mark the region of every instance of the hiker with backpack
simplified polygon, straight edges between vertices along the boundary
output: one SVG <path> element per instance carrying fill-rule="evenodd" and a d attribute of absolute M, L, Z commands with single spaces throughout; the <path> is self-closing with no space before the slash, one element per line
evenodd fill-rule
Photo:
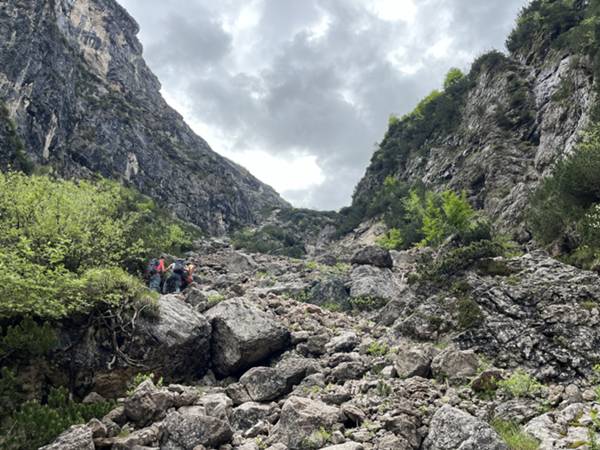
<path fill-rule="evenodd" d="M 164 255 L 159 258 L 152 258 L 149 263 L 146 271 L 146 275 L 149 289 L 160 293 L 161 291 L 163 280 L 163 276 L 165 272 L 165 268 Z"/>
<path fill-rule="evenodd" d="M 190 263 L 188 263 L 184 271 L 183 275 L 183 279 L 182 290 L 186 289 L 193 281 L 193 276 L 195 269 L 195 265 Z"/>
<path fill-rule="evenodd" d="M 180 293 L 183 287 L 184 281 L 185 261 L 181 259 L 177 259 L 166 269 L 169 274 L 164 284 L 163 291 L 164 294 L 175 293 Z"/>

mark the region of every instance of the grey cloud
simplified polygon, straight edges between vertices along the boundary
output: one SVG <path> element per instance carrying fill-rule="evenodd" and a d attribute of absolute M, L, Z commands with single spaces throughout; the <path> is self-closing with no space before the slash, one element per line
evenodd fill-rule
<path fill-rule="evenodd" d="M 287 191 L 282 193 L 295 204 L 327 209 L 338 208 L 348 204 L 354 187 L 364 172 L 374 148 L 374 143 L 383 138 L 389 113 L 404 114 L 432 89 L 440 87 L 445 72 L 453 65 L 467 69 L 472 57 L 492 48 L 501 48 L 519 9 L 527 0 L 492 2 L 488 0 L 419 0 L 416 22 L 411 28 L 404 22 L 384 21 L 370 13 L 365 6 L 367 0 L 254 0 L 255 12 L 260 15 L 257 27 L 251 30 L 250 59 L 260 71 L 237 66 L 235 41 L 223 28 L 222 23 L 250 3 L 237 0 L 223 2 L 174 0 L 167 2 L 156 0 L 122 0 L 141 24 L 147 59 L 170 92 L 177 92 L 190 101 L 195 119 L 226 134 L 236 149 L 256 148 L 291 159 L 301 150 L 315 156 L 326 177 L 324 185 L 300 191 Z M 427 51 L 442 37 L 452 37 L 452 46 L 447 56 L 440 58 L 427 57 Z M 409 65 L 421 65 L 414 73 L 404 72 L 390 62 L 389 53 L 402 47 L 405 51 L 402 61 Z M 325 15 L 329 21 L 328 33 L 315 40 L 309 32 Z M 161 30 L 160 36 L 144 32 L 145 27 Z"/>

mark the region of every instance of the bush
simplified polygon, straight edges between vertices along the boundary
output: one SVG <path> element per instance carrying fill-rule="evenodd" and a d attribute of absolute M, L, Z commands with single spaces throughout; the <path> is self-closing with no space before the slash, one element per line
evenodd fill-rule
<path fill-rule="evenodd" d="M 98 303 L 115 304 L 125 300 L 140 302 L 153 300 L 140 282 L 122 269 L 138 274 L 142 271 L 148 256 L 165 251 L 181 250 L 190 244 L 184 229 L 159 210 L 152 201 L 113 182 L 101 181 L 95 183 L 56 180 L 46 176 L 28 176 L 18 173 L 0 174 L 0 269 L 4 276 L 0 289 L 0 319 L 29 316 L 44 319 L 58 319 L 77 312 L 87 312 Z"/>
<path fill-rule="evenodd" d="M 517 423 L 496 419 L 491 424 L 494 429 L 508 446 L 510 450 L 538 450 L 540 444 L 538 440 L 524 431 Z"/>
<path fill-rule="evenodd" d="M 459 299 L 457 307 L 457 312 L 459 327 L 464 330 L 470 329 L 475 327 L 481 323 L 483 319 L 483 315 L 479 306 L 476 301 L 467 297 Z"/>
<path fill-rule="evenodd" d="M 47 323 L 39 325 L 30 318 L 23 320 L 19 325 L 10 326 L 5 330 L 0 329 L 0 358 L 7 358 L 12 356 L 23 359 L 46 355 L 54 348 L 57 343 L 57 338 L 56 331 Z"/>
<path fill-rule="evenodd" d="M 38 448 L 51 442 L 63 431 L 76 424 L 84 424 L 93 418 L 101 418 L 109 412 L 115 405 L 111 402 L 106 402 L 91 404 L 84 404 L 75 402 L 69 398 L 68 390 L 62 388 L 51 390 L 46 404 L 42 404 L 36 401 L 30 401 L 23 404 L 2 422 L 0 429 L 0 447 L 7 450 L 27 450 Z"/>
<path fill-rule="evenodd" d="M 533 396 L 541 392 L 544 386 L 531 376 L 522 370 L 520 369 L 511 374 L 511 375 L 508 379 L 499 381 L 498 384 L 499 388 L 514 398 L 521 398 Z"/>
<path fill-rule="evenodd" d="M 388 231 L 385 235 L 377 239 L 377 245 L 385 249 L 390 250 L 394 250 L 401 249 L 404 242 L 400 230 L 396 228 L 392 228 L 392 229 Z"/>

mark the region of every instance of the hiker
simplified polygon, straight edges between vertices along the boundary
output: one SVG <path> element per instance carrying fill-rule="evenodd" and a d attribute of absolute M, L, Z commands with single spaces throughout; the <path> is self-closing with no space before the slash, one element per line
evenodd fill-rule
<path fill-rule="evenodd" d="M 149 263 L 147 269 L 146 273 L 148 285 L 149 289 L 160 293 L 161 291 L 163 280 L 163 276 L 165 272 L 165 268 L 164 255 L 159 258 L 152 258 Z"/>
<path fill-rule="evenodd" d="M 167 268 L 167 272 L 170 273 L 166 280 L 164 284 L 163 291 L 164 294 L 173 293 L 180 293 L 183 287 L 185 266 L 185 261 L 181 259 L 177 259 Z"/>
<path fill-rule="evenodd" d="M 182 290 L 186 289 L 193 281 L 193 276 L 195 269 L 195 265 L 190 263 L 188 263 L 184 271 L 183 276 Z"/>

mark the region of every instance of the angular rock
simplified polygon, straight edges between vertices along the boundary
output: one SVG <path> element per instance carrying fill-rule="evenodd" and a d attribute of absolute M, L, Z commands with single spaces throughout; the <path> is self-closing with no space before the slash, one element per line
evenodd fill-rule
<path fill-rule="evenodd" d="M 490 426 L 484 422 L 458 409 L 452 407 L 448 405 L 444 405 L 433 416 L 429 429 L 429 433 L 423 444 L 423 450 L 509 450 L 507 446 Z"/>
<path fill-rule="evenodd" d="M 131 396 L 126 399 L 124 405 L 124 412 L 128 419 L 135 423 L 139 428 L 161 419 L 165 416 L 167 410 L 175 404 L 177 394 L 165 390 L 157 388 L 151 380 L 146 380 L 139 385 Z"/>
<path fill-rule="evenodd" d="M 361 341 L 359 337 L 354 332 L 350 331 L 342 334 L 333 338 L 329 342 L 326 346 L 326 350 L 331 353 L 346 352 L 351 352 L 359 345 Z"/>
<path fill-rule="evenodd" d="M 414 345 L 410 346 L 406 345 L 400 347 L 394 360 L 394 364 L 398 377 L 404 379 L 417 376 L 425 378 L 431 376 L 431 366 L 433 359 L 436 355 L 437 351 L 433 346 L 427 345 Z"/>
<path fill-rule="evenodd" d="M 343 444 L 342 444 L 325 447 L 321 450 L 362 450 L 364 449 L 363 445 L 355 442 L 347 442 Z"/>
<path fill-rule="evenodd" d="M 369 265 L 382 268 L 393 268 L 393 261 L 389 251 L 377 246 L 369 246 L 358 251 L 352 256 L 351 263 L 358 265 Z"/>
<path fill-rule="evenodd" d="M 51 444 L 40 448 L 40 450 L 94 450 L 95 448 L 91 429 L 86 426 L 77 425 L 73 426 L 63 433 Z"/>
<path fill-rule="evenodd" d="M 275 368 L 280 376 L 285 380 L 287 387 L 291 390 L 293 386 L 298 384 L 307 376 L 319 372 L 321 369 L 320 365 L 316 360 L 312 359 L 296 357 L 286 357 L 277 363 Z"/>
<path fill-rule="evenodd" d="M 446 378 L 452 381 L 463 381 L 476 375 L 479 364 L 479 360 L 474 351 L 462 351 L 452 348 L 448 348 L 433 358 L 431 365 L 433 376 L 437 378 Z"/>
<path fill-rule="evenodd" d="M 268 405 L 251 402 L 247 402 L 234 409 L 231 418 L 231 423 L 234 429 L 238 431 L 245 431 L 251 428 L 260 421 L 266 421 L 272 413 L 272 407 Z"/>
<path fill-rule="evenodd" d="M 251 399 L 256 402 L 265 402 L 277 399 L 283 395 L 289 392 L 287 382 L 275 369 L 268 367 L 256 367 L 246 372 L 240 379 L 239 383 L 245 387 Z"/>
<path fill-rule="evenodd" d="M 213 326 L 212 341 L 212 360 L 215 371 L 222 376 L 238 373 L 284 349 L 289 345 L 290 337 L 289 331 L 267 314 L 258 309 L 243 299 L 239 298 L 223 302 L 210 310 L 206 314 Z"/>
<path fill-rule="evenodd" d="M 300 450 L 304 448 L 303 444 L 316 432 L 322 428 L 329 431 L 340 419 L 340 412 L 338 408 L 329 406 L 322 402 L 299 397 L 291 396 L 284 404 L 282 410 L 280 419 L 274 430 L 274 435 L 276 440 L 288 446 L 290 450 Z"/>
<path fill-rule="evenodd" d="M 370 299 L 373 303 L 373 308 L 383 307 L 386 303 L 395 299 L 403 292 L 390 269 L 383 269 L 371 266 L 357 266 L 352 271 L 350 275 L 350 295 L 352 299 Z"/>
<path fill-rule="evenodd" d="M 178 412 L 172 412 L 167 416 L 162 425 L 164 432 L 162 439 L 163 445 L 174 445 L 186 450 L 194 450 L 195 447 L 202 445 L 211 448 L 217 448 L 221 445 L 227 444 L 233 436 L 232 430 L 228 422 L 222 420 L 217 418 L 204 415 L 194 414 L 182 414 Z"/>

